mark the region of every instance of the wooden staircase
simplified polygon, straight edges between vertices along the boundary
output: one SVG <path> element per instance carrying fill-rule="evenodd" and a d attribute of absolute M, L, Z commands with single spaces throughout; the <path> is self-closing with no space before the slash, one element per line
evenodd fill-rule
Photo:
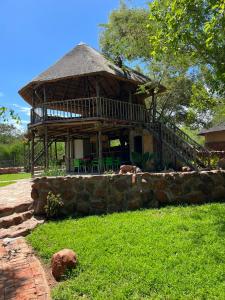
<path fill-rule="evenodd" d="M 193 170 L 197 170 L 206 168 L 210 168 L 210 152 L 204 147 L 199 144 L 172 122 L 169 120 L 165 120 L 158 118 L 155 122 L 146 124 L 146 128 L 151 132 L 159 143 L 161 143 L 162 153 L 161 152 L 162 161 L 165 154 L 165 152 L 169 151 L 173 154 L 174 158 L 188 166 Z"/>
<path fill-rule="evenodd" d="M 44 164 L 44 160 L 45 148 L 43 143 L 44 142 L 40 140 L 36 140 L 34 146 L 34 165 L 39 166 L 43 166 Z M 25 155 L 25 159 L 26 165 L 25 167 L 27 171 L 31 171 L 31 152 L 30 147 L 26 150 Z M 54 141 L 52 140 L 48 142 L 48 149 L 52 145 Z"/>

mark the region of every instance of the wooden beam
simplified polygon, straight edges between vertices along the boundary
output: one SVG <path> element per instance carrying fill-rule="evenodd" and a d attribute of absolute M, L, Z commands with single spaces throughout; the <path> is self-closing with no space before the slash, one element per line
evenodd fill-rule
<path fill-rule="evenodd" d="M 44 130 L 44 141 L 45 157 L 45 168 L 47 169 L 49 166 L 49 160 L 48 145 L 48 130 L 47 125 Z"/>
<path fill-rule="evenodd" d="M 55 158 L 57 162 L 58 159 L 57 146 L 57 142 L 55 140 L 54 146 L 55 144 Z"/>
<path fill-rule="evenodd" d="M 36 132 L 32 131 L 31 146 L 31 174 L 33 178 L 34 175 L 34 147 L 35 137 L 35 133 Z"/>
<path fill-rule="evenodd" d="M 98 150 L 99 166 L 99 173 L 101 173 L 103 168 L 102 163 L 102 132 L 100 129 L 98 132 Z"/>
<path fill-rule="evenodd" d="M 157 121 L 156 120 L 156 102 L 154 90 L 153 89 L 152 97 L 152 101 L 153 115 L 153 122 Z"/>
<path fill-rule="evenodd" d="M 70 171 L 70 133 L 68 128 L 67 132 L 66 141 L 66 169 L 69 173 Z"/>

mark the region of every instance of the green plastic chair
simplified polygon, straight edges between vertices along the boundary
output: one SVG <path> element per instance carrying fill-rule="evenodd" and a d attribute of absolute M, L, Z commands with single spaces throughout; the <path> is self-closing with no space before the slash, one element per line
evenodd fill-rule
<path fill-rule="evenodd" d="M 113 166 L 116 168 L 114 169 L 119 169 L 121 165 L 121 159 L 119 158 L 114 158 L 113 161 Z"/>
<path fill-rule="evenodd" d="M 73 162 L 74 171 L 76 172 L 76 168 L 77 170 L 77 171 L 79 174 L 82 168 L 82 161 L 79 159 L 74 159 Z"/>
<path fill-rule="evenodd" d="M 91 169 L 93 174 L 95 169 L 96 170 L 97 170 L 98 173 L 100 173 L 100 164 L 102 164 L 102 168 L 104 169 L 104 160 L 102 159 L 103 160 L 99 159 L 93 159 L 91 163 Z"/>
<path fill-rule="evenodd" d="M 113 162 L 113 158 L 111 157 L 106 157 L 104 161 L 106 170 L 108 171 L 109 170 L 113 170 L 114 166 Z"/>

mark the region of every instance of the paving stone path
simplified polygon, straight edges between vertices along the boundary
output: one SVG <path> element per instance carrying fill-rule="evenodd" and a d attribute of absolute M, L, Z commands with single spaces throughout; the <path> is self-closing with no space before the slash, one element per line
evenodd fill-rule
<path fill-rule="evenodd" d="M 50 293 L 47 281 L 42 267 L 39 261 L 35 256 L 31 248 L 27 244 L 24 238 L 20 237 L 15 239 L 6 239 L 0 242 L 0 300 L 46 300 L 50 299 Z"/>
<path fill-rule="evenodd" d="M 9 211 L 15 208 L 16 207 L 24 206 L 28 205 L 28 206 L 32 204 L 31 193 L 31 187 L 32 181 L 30 180 L 21 180 L 13 184 L 3 187 L 0 188 L 0 213 Z"/>
<path fill-rule="evenodd" d="M 21 180 L 14 184 L 0 188 L 0 300 L 46 300 L 50 299 L 50 295 L 48 283 L 45 276 L 45 273 L 39 261 L 35 256 L 32 250 L 27 244 L 23 236 L 27 234 L 39 224 L 44 221 L 36 219 L 33 215 L 31 193 L 32 180 Z"/>

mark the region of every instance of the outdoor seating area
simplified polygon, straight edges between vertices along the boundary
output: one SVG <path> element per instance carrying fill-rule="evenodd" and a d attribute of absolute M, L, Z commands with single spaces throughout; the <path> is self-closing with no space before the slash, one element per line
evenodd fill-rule
<path fill-rule="evenodd" d="M 119 168 L 121 164 L 121 159 L 118 157 L 115 158 L 111 156 L 107 157 L 105 157 L 101 159 L 97 158 L 91 159 L 92 158 L 74 159 L 73 162 L 73 166 L 74 172 L 81 173 L 98 173 L 112 171 L 117 171 Z"/>

